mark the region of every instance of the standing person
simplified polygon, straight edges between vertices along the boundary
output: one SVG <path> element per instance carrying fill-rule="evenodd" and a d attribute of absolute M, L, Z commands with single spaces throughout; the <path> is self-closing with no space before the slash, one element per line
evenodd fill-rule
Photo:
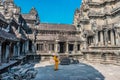
<path fill-rule="evenodd" d="M 53 58 L 55 62 L 54 69 L 55 71 L 58 70 L 59 61 L 58 56 L 54 55 Z"/>

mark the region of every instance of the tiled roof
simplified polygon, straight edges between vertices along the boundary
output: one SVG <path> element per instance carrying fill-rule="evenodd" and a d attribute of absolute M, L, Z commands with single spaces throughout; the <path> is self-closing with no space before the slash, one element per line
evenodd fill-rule
<path fill-rule="evenodd" d="M 76 31 L 76 29 L 74 25 L 70 25 L 62 24 L 52 24 L 42 23 L 40 24 L 39 25 L 38 30 L 42 30 L 55 31 Z"/>
<path fill-rule="evenodd" d="M 3 30 L 0 29 L 0 36 L 1 38 L 13 41 L 18 41 L 18 39 L 14 34 L 8 33 Z"/>

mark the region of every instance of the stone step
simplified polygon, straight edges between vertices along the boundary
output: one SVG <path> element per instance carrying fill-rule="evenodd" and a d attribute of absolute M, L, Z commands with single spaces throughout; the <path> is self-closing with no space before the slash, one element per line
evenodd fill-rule
<path fill-rule="evenodd" d="M 60 64 L 63 65 L 69 65 L 70 63 L 70 59 L 66 57 L 67 58 L 63 58 L 60 60 Z"/>

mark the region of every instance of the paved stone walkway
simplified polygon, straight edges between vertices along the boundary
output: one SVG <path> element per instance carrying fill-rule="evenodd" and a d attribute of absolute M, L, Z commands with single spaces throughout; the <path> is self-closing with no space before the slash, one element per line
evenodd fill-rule
<path fill-rule="evenodd" d="M 89 63 L 85 61 L 84 62 L 82 61 L 83 62 L 78 64 L 64 65 L 59 65 L 59 69 L 58 71 L 54 71 L 54 68 L 53 61 L 46 61 L 38 63 L 33 63 L 35 64 L 34 67 L 34 68 L 38 70 L 38 74 L 36 75 L 35 79 L 32 80 L 120 80 L 120 66 L 112 65 L 112 64 L 110 65 L 106 64 L 108 65 L 103 64 L 91 63 Z"/>
<path fill-rule="evenodd" d="M 91 65 L 92 66 L 96 69 L 100 71 L 98 72 L 100 72 L 104 75 L 105 79 L 106 80 L 120 80 L 120 66 L 114 65 L 111 64 L 111 65 L 97 64 L 95 64 L 85 63 Z"/>
<path fill-rule="evenodd" d="M 97 70 L 95 69 L 91 66 L 81 63 L 79 64 L 64 65 L 59 65 L 59 69 L 58 71 L 54 71 L 54 67 L 55 66 L 51 65 L 46 66 L 48 65 L 44 66 L 46 65 L 38 67 L 38 64 L 36 69 L 38 70 L 38 74 L 37 74 L 35 79 L 33 80 L 104 80 L 104 76 Z"/>

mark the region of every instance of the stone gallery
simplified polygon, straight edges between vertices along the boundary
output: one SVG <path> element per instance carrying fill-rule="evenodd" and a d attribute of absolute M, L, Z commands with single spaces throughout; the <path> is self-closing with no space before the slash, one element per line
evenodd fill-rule
<path fill-rule="evenodd" d="M 21 14 L 21 8 L 15 5 L 13 0 L 0 0 L 0 66 L 4 65 L 5 63 L 9 63 L 13 60 L 17 61 L 12 63 L 14 63 L 19 62 L 25 59 L 30 59 L 34 58 L 35 59 L 40 57 L 42 61 L 43 60 L 45 59 L 49 60 L 52 55 L 55 54 L 62 56 L 74 57 L 92 62 L 101 63 L 120 64 L 120 32 L 119 34 L 120 28 L 120 22 L 119 24 L 120 18 L 120 0 L 83 0 L 80 9 L 76 9 L 74 16 L 74 20 L 72 25 L 64 24 L 40 23 L 40 19 L 37 10 L 34 8 L 31 9 L 29 13 L 25 14 Z"/>

